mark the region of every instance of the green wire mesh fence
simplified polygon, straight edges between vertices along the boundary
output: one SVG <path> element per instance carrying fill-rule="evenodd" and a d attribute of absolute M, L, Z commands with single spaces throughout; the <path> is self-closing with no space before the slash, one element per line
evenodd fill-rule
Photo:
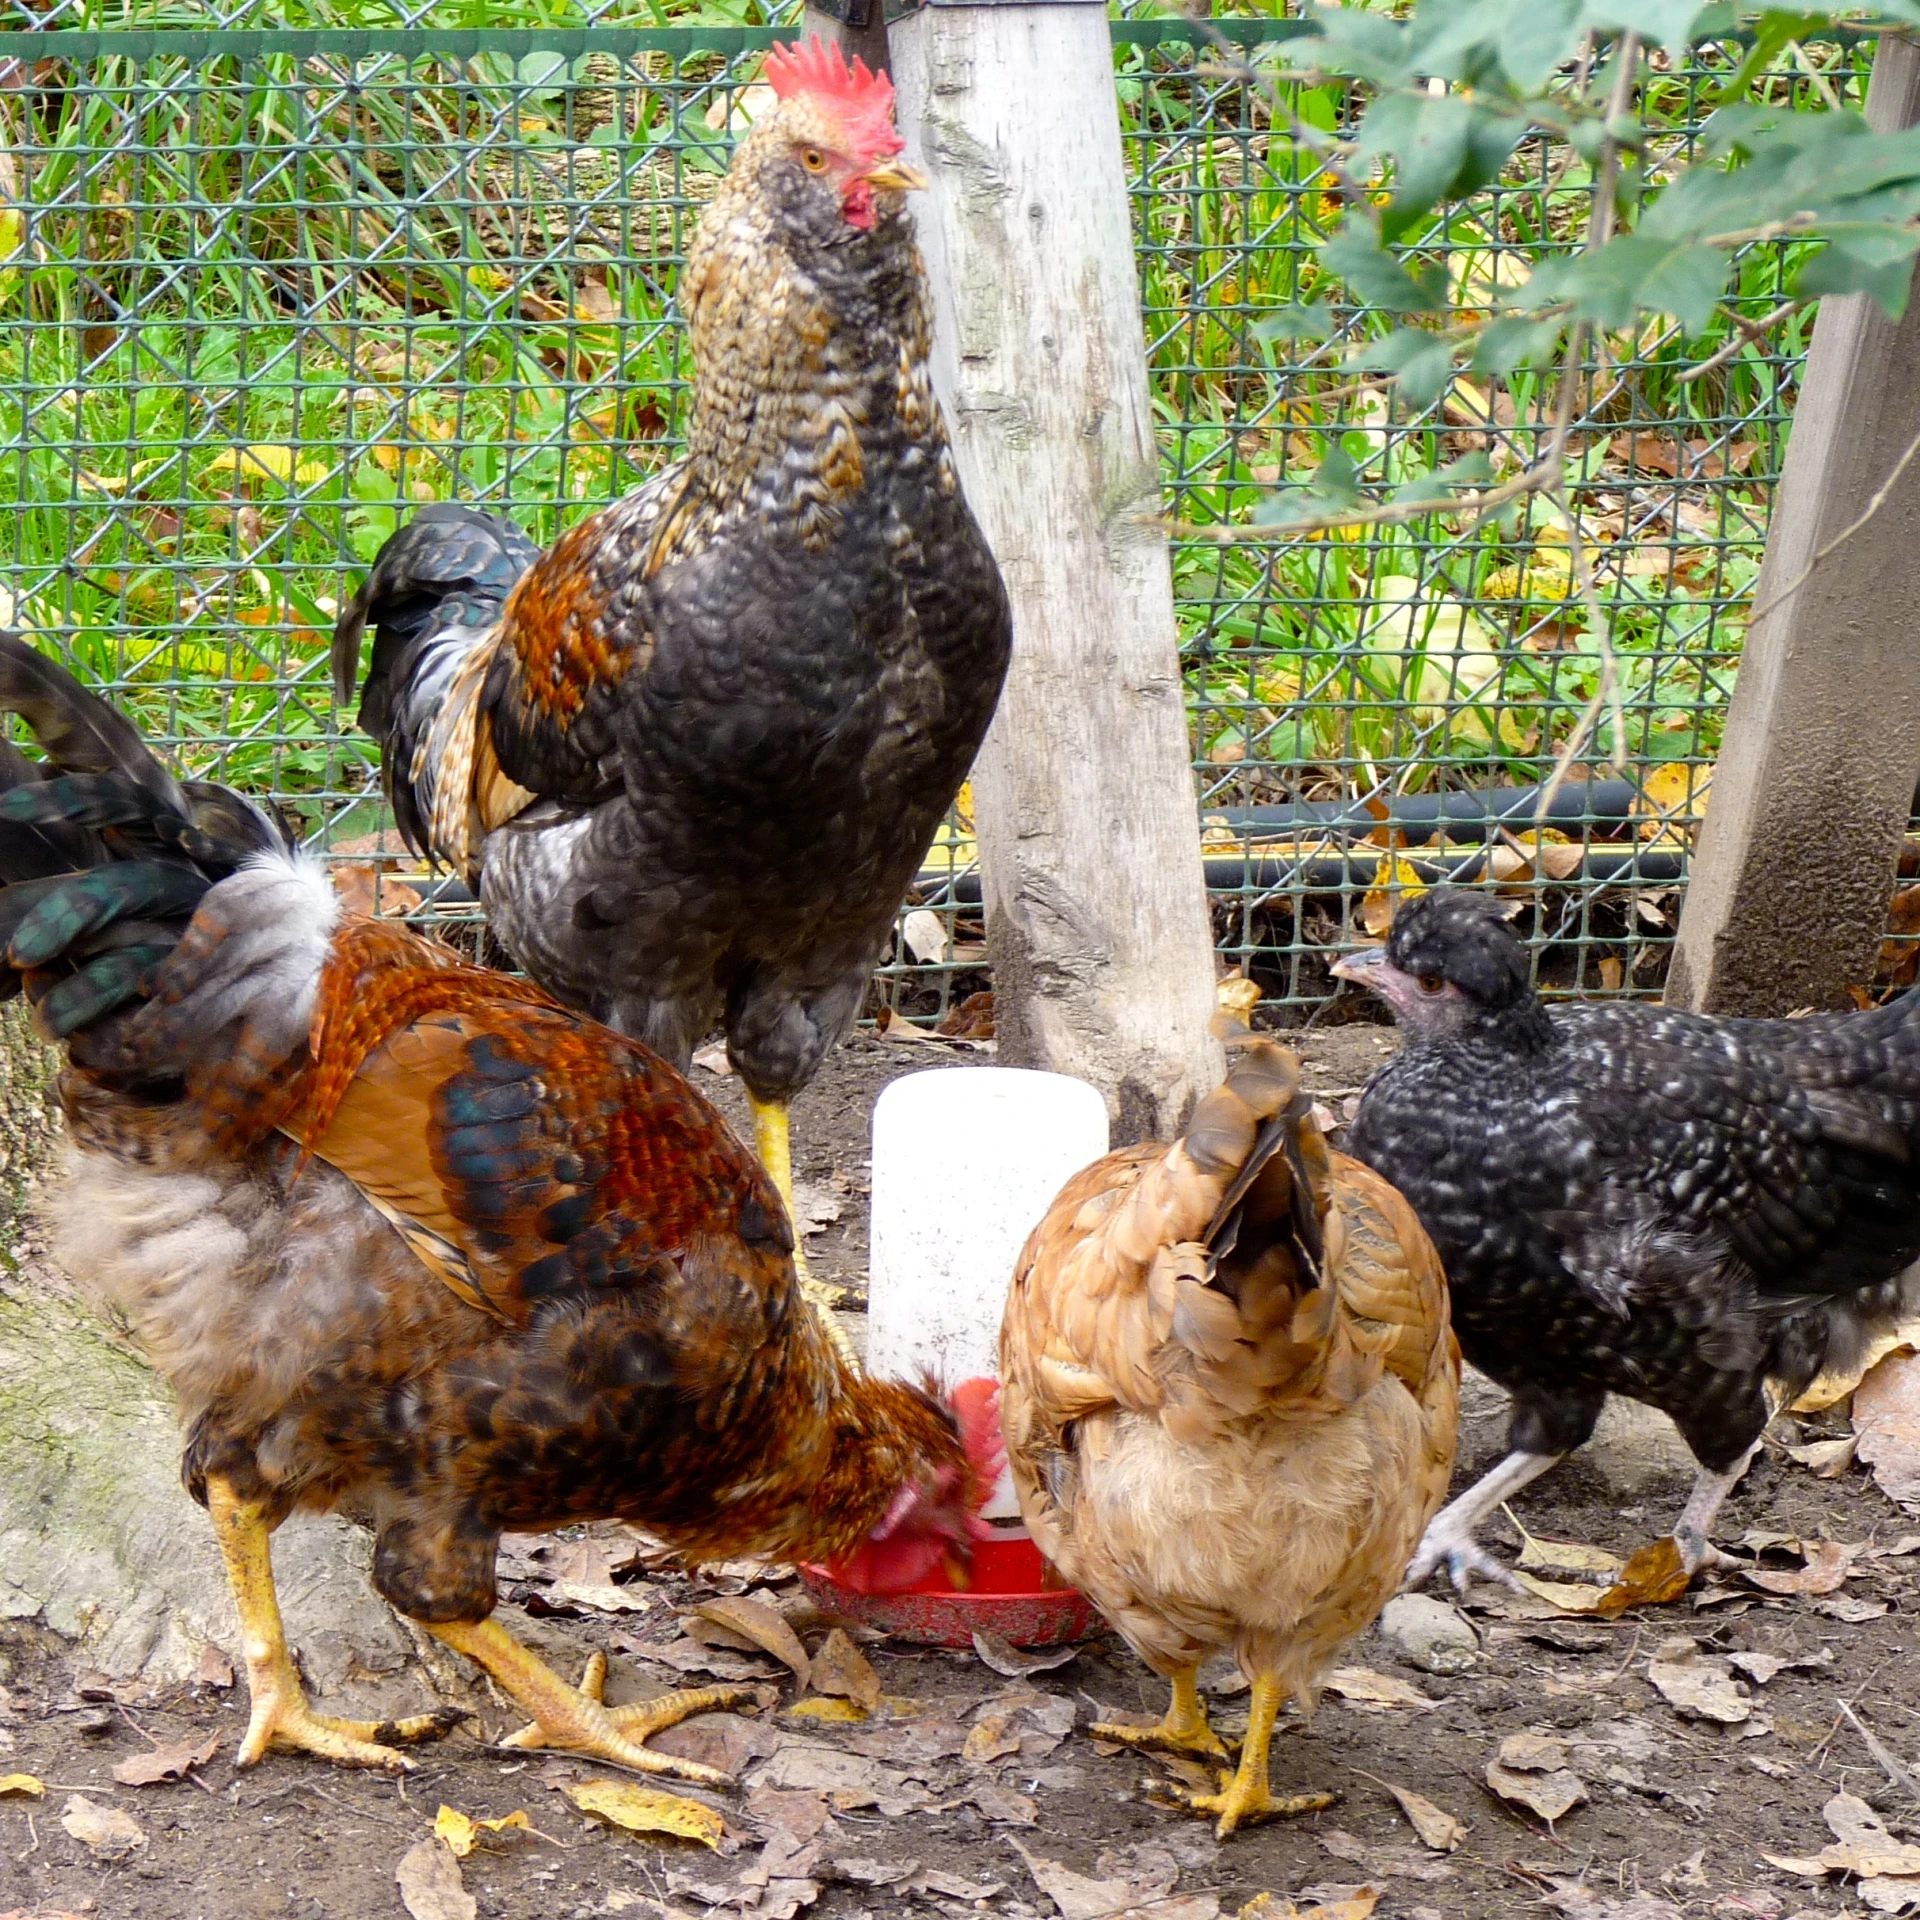
<path fill-rule="evenodd" d="M 538 539 L 635 486 L 673 455 L 684 427 L 688 374 L 674 276 L 690 229 L 725 165 L 771 33 L 762 27 L 432 27 L 61 32 L 62 6 L 26 13 L 37 30 L 0 39 L 0 615 L 62 652 L 198 771 L 274 794 L 382 910 L 470 920 L 474 911 L 399 854 L 367 743 L 334 712 L 326 639 L 341 602 L 380 543 L 417 503 L 445 497 L 508 507 Z M 1331 991 L 1324 962 L 1380 924 L 1392 892 L 1445 877 L 1500 884 L 1529 910 L 1552 984 L 1614 992 L 1659 985 L 1694 826 L 1717 745 L 1804 345 L 1806 324 L 1686 343 L 1664 326 L 1614 344 L 1583 391 L 1564 505 L 1536 502 L 1468 533 L 1377 527 L 1363 533 L 1216 541 L 1210 529 L 1243 521 L 1336 451 L 1364 494 L 1478 449 L 1500 473 L 1528 460 L 1554 395 L 1464 379 L 1414 417 L 1340 366 L 1367 312 L 1338 307 L 1340 334 L 1327 345 L 1276 338 L 1264 321 L 1314 290 L 1312 249 L 1343 208 L 1333 183 L 1275 126 L 1273 86 L 1291 114 L 1338 126 L 1354 103 L 1338 87 L 1251 78 L 1244 53 L 1294 31 L 1287 22 L 1114 23 L 1116 63 L 1163 451 L 1200 807 L 1223 962 L 1246 970 L 1291 1020 Z M 1447 214 L 1438 237 L 1462 300 L 1541 252 L 1577 243 L 1589 191 L 1584 170 L 1544 140 L 1525 145 L 1499 186 Z M 962 809 L 939 838 L 877 991 L 887 1003 L 938 1019 L 987 983 L 971 827 Z M 1695 134 L 1708 75 L 1663 73 L 1646 106 L 1671 151 Z M 1844 44 L 1820 44 L 1780 83 L 1858 100 L 1862 68 Z M 1570 540 L 1594 554 L 1618 697 L 1598 702 L 1608 658 L 1573 588 Z M 1744 263 L 1734 306 L 1756 319 L 1781 297 L 1785 249 L 1757 248 Z M 1538 800 L 1555 758 L 1578 735 L 1568 779 L 1541 827 Z M 1707 375 L 1684 379 L 1726 337 L 1730 351 Z"/>

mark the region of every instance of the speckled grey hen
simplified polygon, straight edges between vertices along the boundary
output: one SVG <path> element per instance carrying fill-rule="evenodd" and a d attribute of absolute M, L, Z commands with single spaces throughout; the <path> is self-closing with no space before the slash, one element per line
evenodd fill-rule
<path fill-rule="evenodd" d="M 1716 1559 L 1707 1529 L 1756 1448 L 1770 1411 L 1920 1301 L 1920 1287 L 1902 1274 L 1920 1254 L 1920 994 L 1868 1012 L 1782 1021 L 1703 1016 L 1623 1002 L 1543 1008 L 1530 985 L 1525 953 L 1488 898 L 1441 890 L 1403 907 L 1384 947 L 1346 959 L 1334 971 L 1374 989 L 1392 1008 L 1407 1045 L 1368 1085 L 1346 1145 L 1409 1198 L 1439 1249 L 1449 1278 L 1454 1326 L 1466 1357 L 1514 1395 L 1508 1458 L 1433 1520 L 1408 1578 L 1418 1581 L 1446 1562 L 1459 1585 L 1472 1573 L 1509 1577 L 1473 1540 L 1474 1526 L 1498 1504 L 1589 1438 L 1609 1391 L 1669 1413 L 1701 1467 L 1673 1537 L 1688 1574 Z"/>
<path fill-rule="evenodd" d="M 679 288 L 695 365 L 688 454 L 634 495 L 576 526 L 544 555 L 497 517 L 452 504 L 428 508 L 387 544 L 337 630 L 333 660 L 341 699 L 351 696 L 367 625 L 377 630 L 360 720 L 380 741 L 401 829 L 476 881 L 496 933 L 541 984 L 682 1065 L 717 1018 L 754 1105 L 762 1157 L 790 1200 L 786 1107 L 850 1023 L 924 849 L 965 776 L 997 703 L 1011 645 L 1009 605 L 994 561 L 964 500 L 928 372 L 931 302 L 902 195 L 922 182 L 898 157 L 890 83 L 816 42 L 770 54 L 766 71 L 779 100 L 745 139 L 699 225 Z"/>

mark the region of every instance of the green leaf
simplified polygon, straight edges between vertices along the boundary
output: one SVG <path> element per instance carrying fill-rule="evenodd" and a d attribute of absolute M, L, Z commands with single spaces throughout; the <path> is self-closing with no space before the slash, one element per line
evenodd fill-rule
<path fill-rule="evenodd" d="M 1865 293 L 1879 305 L 1890 321 L 1898 321 L 1906 309 L 1914 277 L 1913 255 L 1920 246 L 1920 234 L 1869 228 L 1859 242 L 1837 240 L 1819 251 L 1800 268 L 1791 286 L 1795 295 L 1816 295 Z"/>
<path fill-rule="evenodd" d="M 1330 336 L 1336 324 L 1334 318 L 1324 306 L 1315 304 L 1292 304 L 1272 311 L 1254 323 L 1251 330 L 1257 340 L 1269 344 L 1278 341 L 1324 340 Z"/>
<path fill-rule="evenodd" d="M 1686 49 L 1703 8 L 1703 0 L 1589 0 L 1585 10 L 1585 24 L 1598 28 L 1612 28 L 1635 32 L 1644 39 L 1679 55 Z"/>
<path fill-rule="evenodd" d="M 1252 523 L 1263 525 L 1345 510 L 1360 503 L 1360 475 L 1358 466 L 1337 442 L 1330 443 L 1318 469 L 1309 478 L 1306 486 L 1280 489 L 1256 506 L 1250 517 Z"/>
<path fill-rule="evenodd" d="M 1490 485 L 1494 477 L 1490 458 L 1484 453 L 1474 451 L 1427 473 L 1422 474 L 1395 490 L 1391 498 L 1395 504 L 1418 504 L 1428 501 L 1445 501 L 1468 489 L 1477 489 Z"/>
<path fill-rule="evenodd" d="M 1451 190 L 1467 158 L 1475 109 L 1460 95 L 1395 92 L 1383 94 L 1366 114 L 1356 133 L 1355 152 L 1358 160 L 1392 160 L 1394 167 L 1393 211 L 1404 216 L 1423 212 Z"/>
<path fill-rule="evenodd" d="M 1429 312 L 1442 310 L 1446 302 L 1445 269 L 1427 269 L 1416 279 L 1395 255 L 1383 248 L 1378 227 L 1363 215 L 1350 213 L 1334 236 L 1321 248 L 1321 264 L 1349 287 L 1361 303 L 1391 312 Z"/>
<path fill-rule="evenodd" d="M 1514 85 L 1524 92 L 1535 91 L 1543 85 L 1553 72 L 1576 52 L 1584 32 L 1580 0 L 1531 0 L 1530 4 L 1513 6 L 1496 44 L 1500 63 Z"/>
<path fill-rule="evenodd" d="M 1450 343 L 1430 332 L 1414 328 L 1396 328 L 1392 333 L 1372 341 L 1345 363 L 1349 366 L 1391 371 L 1407 404 L 1418 410 L 1432 405 L 1443 393 L 1453 377 L 1453 350 Z"/>
<path fill-rule="evenodd" d="M 1728 280 L 1732 262 L 1725 252 L 1692 241 L 1662 239 L 1643 232 L 1620 236 L 1601 249 L 1541 265 L 1526 288 L 1527 304 L 1536 308 L 1549 302 L 1570 301 L 1577 316 L 1608 330 L 1624 329 L 1640 311 L 1665 312 L 1677 318 L 1690 334 L 1706 327 Z"/>
<path fill-rule="evenodd" d="M 1484 376 L 1503 377 L 1517 368 L 1536 365 L 1550 359 L 1558 345 L 1565 328 L 1559 321 L 1538 321 L 1510 316 L 1496 319 L 1484 329 L 1476 343 L 1470 369 Z"/>
<path fill-rule="evenodd" d="M 1360 7 L 1328 7 L 1316 10 L 1317 35 L 1285 43 L 1284 55 L 1288 63 L 1364 79 L 1384 88 L 1400 84 L 1411 72 L 1408 62 L 1409 34 L 1401 24 Z"/>

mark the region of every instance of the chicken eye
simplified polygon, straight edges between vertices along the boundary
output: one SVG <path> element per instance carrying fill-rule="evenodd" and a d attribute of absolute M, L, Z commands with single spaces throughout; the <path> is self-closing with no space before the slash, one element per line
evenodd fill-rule
<path fill-rule="evenodd" d="M 1417 977 L 1417 984 L 1422 992 L 1431 995 L 1440 993 L 1447 984 L 1443 976 L 1429 974 Z"/>
<path fill-rule="evenodd" d="M 804 167 L 811 173 L 821 173 L 827 165 L 825 153 L 816 148 L 809 148 L 802 151 L 801 157 Z"/>

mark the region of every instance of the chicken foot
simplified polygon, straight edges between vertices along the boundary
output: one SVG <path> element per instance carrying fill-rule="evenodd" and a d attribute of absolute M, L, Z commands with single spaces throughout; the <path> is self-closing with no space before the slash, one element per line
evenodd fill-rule
<path fill-rule="evenodd" d="M 642 1744 L 647 1737 L 697 1713 L 734 1706 L 756 1697 L 749 1687 L 715 1687 L 680 1691 L 621 1709 L 603 1705 L 605 1656 L 594 1655 L 580 1689 L 569 1685 L 493 1617 L 477 1622 L 424 1622 L 435 1636 L 479 1665 L 533 1717 L 534 1724 L 507 1737 L 504 1745 L 565 1750 L 646 1773 L 670 1775 L 701 1786 L 724 1787 L 734 1784 L 726 1773 L 704 1764 L 654 1752 Z"/>
<path fill-rule="evenodd" d="M 812 1276 L 805 1257 L 801 1232 L 794 1206 L 790 1136 L 790 1106 L 784 1101 L 763 1102 L 749 1093 L 757 1153 L 785 1204 L 794 1239 L 793 1257 L 802 1292 L 813 1307 L 833 1346 L 851 1367 L 858 1364 L 849 1341 L 833 1310 L 843 1296 L 841 1290 Z"/>
<path fill-rule="evenodd" d="M 1322 1791 L 1275 1798 L 1269 1779 L 1269 1759 L 1272 1731 L 1286 1692 L 1278 1680 L 1264 1673 L 1253 1680 L 1249 1712 L 1249 1724 L 1237 1767 L 1222 1774 L 1220 1791 L 1207 1795 L 1187 1789 L 1173 1789 L 1175 1802 L 1190 1811 L 1218 1815 L 1216 1838 L 1224 1841 L 1238 1828 L 1271 1819 L 1322 1811 L 1334 1805 L 1335 1795 Z"/>
<path fill-rule="evenodd" d="M 1509 1454 L 1476 1483 L 1434 1517 L 1424 1533 L 1402 1582 L 1403 1592 L 1421 1586 L 1444 1562 L 1455 1590 L 1465 1594 L 1474 1575 L 1518 1591 L 1521 1585 L 1513 1573 L 1477 1543 L 1473 1535 L 1479 1524 L 1508 1498 L 1559 1463 L 1566 1454 L 1516 1451 Z"/>
<path fill-rule="evenodd" d="M 1735 1568 L 1747 1564 L 1713 1546 L 1707 1536 L 1710 1528 L 1726 1498 L 1743 1476 L 1762 1445 L 1759 1439 L 1724 1472 L 1700 1468 L 1672 1535 L 1683 1567 L 1690 1576 L 1708 1568 Z"/>
<path fill-rule="evenodd" d="M 1224 1761 L 1230 1758 L 1229 1751 L 1211 1727 L 1197 1684 L 1197 1667 L 1177 1670 L 1172 1676 L 1172 1698 L 1166 1714 L 1156 1726 L 1143 1728 L 1115 1723 L 1096 1723 L 1088 1730 L 1094 1738 L 1138 1748 L 1175 1752 Z"/>
<path fill-rule="evenodd" d="M 259 1504 L 243 1501 L 226 1479 L 210 1475 L 206 1484 L 207 1505 L 240 1619 L 251 1706 L 249 1725 L 235 1762 L 238 1767 L 252 1767 L 272 1749 L 305 1751 L 342 1765 L 411 1772 L 413 1764 L 391 1743 L 439 1739 L 469 1715 L 457 1709 L 442 1709 L 393 1721 L 347 1720 L 313 1711 L 285 1638 L 271 1567 L 270 1531 Z"/>

